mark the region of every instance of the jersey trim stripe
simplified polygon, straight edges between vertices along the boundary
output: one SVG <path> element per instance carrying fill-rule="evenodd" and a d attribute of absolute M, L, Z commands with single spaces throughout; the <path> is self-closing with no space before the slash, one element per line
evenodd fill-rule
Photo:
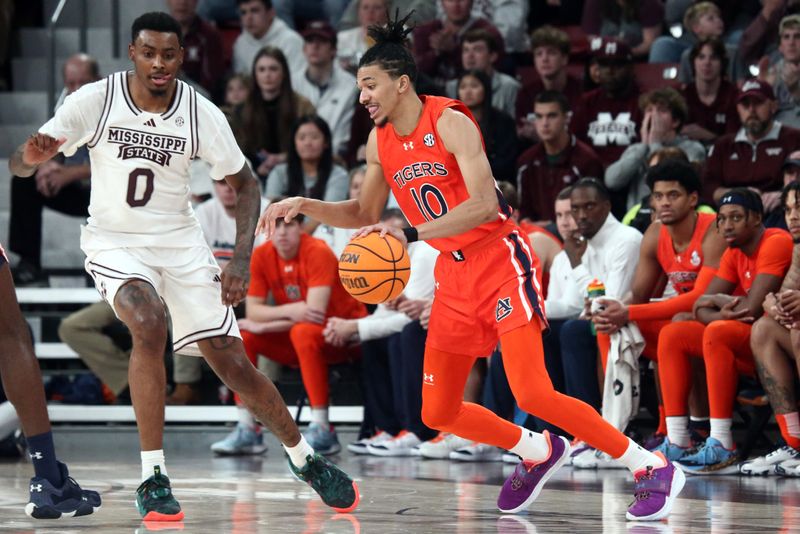
<path fill-rule="evenodd" d="M 141 112 L 135 104 L 130 94 L 127 76 L 129 72 L 125 71 L 120 73 L 120 83 L 122 90 L 123 95 L 126 103 L 133 114 L 138 116 Z"/>
<path fill-rule="evenodd" d="M 526 302 L 533 306 L 534 310 L 542 321 L 542 324 L 547 325 L 546 320 L 540 304 L 539 298 L 540 292 L 534 286 L 535 283 L 538 287 L 535 270 L 532 265 L 530 256 L 531 252 L 515 230 L 505 240 L 512 254 L 512 262 L 517 270 L 520 282 L 519 293 L 528 314 L 530 320 L 532 316 Z"/>
<path fill-rule="evenodd" d="M 114 75 L 109 75 L 106 79 L 106 96 L 102 113 L 101 114 L 101 118 L 98 122 L 98 125 L 94 135 L 88 144 L 88 148 L 93 148 L 99 141 L 101 137 L 112 108 L 114 93 Z"/>
<path fill-rule="evenodd" d="M 87 263 L 95 268 L 88 268 L 89 273 L 93 278 L 98 275 L 113 279 L 124 280 L 141 280 L 146 282 L 155 288 L 156 286 L 155 282 L 145 275 L 138 273 L 126 273 L 91 261 Z"/>
<path fill-rule="evenodd" d="M 162 120 L 167 120 L 176 112 L 179 107 L 183 94 L 183 90 L 184 82 L 178 80 L 176 88 L 173 94 L 173 98 L 171 106 L 162 115 Z"/>
<path fill-rule="evenodd" d="M 190 159 L 195 159 L 197 155 L 199 148 L 198 120 L 197 107 L 197 97 L 196 92 L 193 88 L 189 88 L 189 95 L 190 125 L 192 148 Z"/>
<path fill-rule="evenodd" d="M 173 342 L 173 350 L 178 351 L 187 345 L 201 340 L 229 334 L 233 327 L 235 319 L 234 315 L 231 312 L 231 308 L 229 305 L 226 309 L 226 314 L 220 326 L 215 328 L 200 330 L 187 335 L 178 340 Z"/>

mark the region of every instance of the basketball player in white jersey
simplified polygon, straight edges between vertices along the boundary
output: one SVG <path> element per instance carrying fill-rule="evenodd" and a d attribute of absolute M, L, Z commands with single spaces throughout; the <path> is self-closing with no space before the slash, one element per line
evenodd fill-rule
<path fill-rule="evenodd" d="M 248 361 L 231 307 L 246 296 L 253 239 L 260 203 L 259 186 L 236 143 L 225 117 L 215 106 L 177 78 L 184 57 L 180 24 L 167 14 L 157 12 L 144 14 L 133 22 L 129 55 L 135 70 L 113 74 L 104 80 L 86 85 L 68 97 L 53 117 L 12 154 L 9 166 L 14 175 L 31 176 L 39 165 L 62 151 L 67 156 L 86 143 L 91 157 L 92 187 L 88 222 L 82 227 L 81 246 L 87 256 L 85 264 L 99 291 L 131 331 L 133 342 L 129 374 L 129 384 L 140 437 L 143 482 L 137 490 L 137 506 L 145 520 L 176 521 L 184 518 L 180 506 L 172 495 L 162 448 L 165 393 L 163 350 L 167 335 L 165 303 L 172 317 L 174 350 L 185 352 L 195 346 L 226 385 L 238 393 L 249 410 L 275 434 L 287 450 L 291 470 L 320 494 L 323 501 L 338 511 L 350 511 L 358 505 L 358 489 L 348 476 L 314 452 L 301 436 L 276 388 Z M 237 192 L 235 249 L 231 260 L 221 271 L 205 241 L 190 204 L 188 167 L 192 158 L 203 158 L 211 167 L 211 178 L 227 181 Z"/>

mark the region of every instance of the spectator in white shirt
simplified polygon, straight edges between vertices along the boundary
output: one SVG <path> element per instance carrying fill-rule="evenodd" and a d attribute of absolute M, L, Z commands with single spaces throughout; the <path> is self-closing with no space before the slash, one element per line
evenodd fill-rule
<path fill-rule="evenodd" d="M 413 447 L 436 436 L 437 432 L 425 426 L 421 419 L 422 385 L 422 368 L 426 331 L 418 322 L 422 310 L 433 297 L 434 287 L 434 267 L 438 252 L 422 240 L 411 244 L 408 248 L 411 264 L 411 275 L 407 285 L 400 297 L 388 303 L 380 304 L 372 315 L 358 319 L 329 318 L 325 332 L 325 340 L 335 346 L 360 341 L 362 345 L 362 369 L 365 380 L 365 409 L 377 428 L 386 433 L 394 435 L 394 439 L 382 441 L 386 436 L 371 439 L 366 435 L 348 447 L 351 451 L 386 456 L 409 456 Z M 401 228 L 408 225 L 400 209 L 386 209 L 381 220 Z"/>
<path fill-rule="evenodd" d="M 303 41 L 299 34 L 293 30 L 283 21 L 276 16 L 271 0 L 237 0 L 239 8 L 241 24 L 243 31 L 234 43 L 233 58 L 234 71 L 246 74 L 250 74 L 255 56 L 264 46 L 272 46 L 281 50 L 286 57 L 292 76 L 297 76 L 305 70 L 306 62 L 303 53 Z"/>
<path fill-rule="evenodd" d="M 354 75 L 360 59 L 373 42 L 367 35 L 367 28 L 372 25 L 382 25 L 386 23 L 386 16 L 389 5 L 389 0 L 353 0 L 357 7 L 358 26 L 337 32 L 337 57 L 341 67 Z"/>
<path fill-rule="evenodd" d="M 315 107 L 318 115 L 328 123 L 332 134 L 332 147 L 334 155 L 342 155 L 350 138 L 350 130 L 356 102 L 356 82 L 355 77 L 341 68 L 335 60 L 337 45 L 336 31 L 325 21 L 313 21 L 302 33 L 304 44 L 303 51 L 309 67 L 301 74 L 293 78 L 295 91 L 307 98 Z"/>

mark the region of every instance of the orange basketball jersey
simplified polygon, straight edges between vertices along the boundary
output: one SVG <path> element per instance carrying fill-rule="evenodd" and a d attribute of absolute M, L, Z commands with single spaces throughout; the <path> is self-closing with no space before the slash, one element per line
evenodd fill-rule
<path fill-rule="evenodd" d="M 454 156 L 448 152 L 440 138 L 436 126 L 438 120 L 445 109 L 450 108 L 465 114 L 478 126 L 467 107 L 457 100 L 420 94 L 423 105 L 421 117 L 414 131 L 406 136 L 399 136 L 391 123 L 376 128 L 379 157 L 384 174 L 401 209 L 413 227 L 440 217 L 470 197 L 461 171 Z M 443 252 L 456 251 L 488 235 L 500 227 L 511 214 L 511 210 L 497 189 L 499 207 L 497 218 L 464 233 L 449 237 L 426 240 L 430 245 Z"/>
<path fill-rule="evenodd" d="M 695 284 L 698 274 L 704 263 L 702 244 L 709 226 L 715 222 L 715 215 L 708 213 L 698 213 L 698 217 L 690 243 L 684 251 L 678 253 L 674 249 L 672 239 L 667 230 L 666 225 L 661 224 L 657 252 L 657 259 L 672 285 L 679 294 L 686 293 L 692 290 Z"/>
<path fill-rule="evenodd" d="M 750 257 L 738 248 L 728 248 L 723 254 L 721 259 L 717 277 L 733 283 L 737 283 L 748 293 L 758 274 L 766 274 L 784 278 L 790 266 L 793 250 L 793 241 L 791 236 L 787 231 L 776 228 L 766 228 L 756 249 Z"/>

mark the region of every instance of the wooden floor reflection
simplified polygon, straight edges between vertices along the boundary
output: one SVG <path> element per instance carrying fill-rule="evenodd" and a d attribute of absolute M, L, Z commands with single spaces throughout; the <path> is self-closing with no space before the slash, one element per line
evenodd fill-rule
<path fill-rule="evenodd" d="M 414 459 L 388 459 L 356 456 L 346 453 L 334 458 L 359 481 L 363 501 L 354 514 L 335 514 L 320 503 L 311 490 L 288 475 L 285 457 L 274 439 L 267 454 L 257 458 L 214 458 L 207 446 L 224 434 L 222 428 L 171 430 L 167 437 L 167 460 L 175 494 L 187 515 L 180 524 L 143 524 L 133 504 L 139 469 L 136 435 L 131 430 L 57 429 L 57 445 L 61 455 L 69 462 L 72 474 L 85 486 L 100 490 L 104 499 L 103 508 L 92 517 L 48 522 L 30 520 L 22 513 L 31 466 L 23 462 L 0 463 L 0 531 L 25 533 L 48 532 L 140 532 L 178 530 L 201 533 L 446 533 L 469 534 L 475 533 L 520 534 L 561 532 L 656 533 L 800 532 L 800 479 L 726 477 L 690 478 L 669 522 L 650 524 L 625 522 L 625 510 L 631 499 L 632 484 L 626 471 L 577 471 L 567 467 L 556 474 L 528 513 L 501 517 L 494 505 L 500 485 L 513 467 L 496 463 L 470 464 Z M 342 442 L 353 436 L 342 434 Z"/>

